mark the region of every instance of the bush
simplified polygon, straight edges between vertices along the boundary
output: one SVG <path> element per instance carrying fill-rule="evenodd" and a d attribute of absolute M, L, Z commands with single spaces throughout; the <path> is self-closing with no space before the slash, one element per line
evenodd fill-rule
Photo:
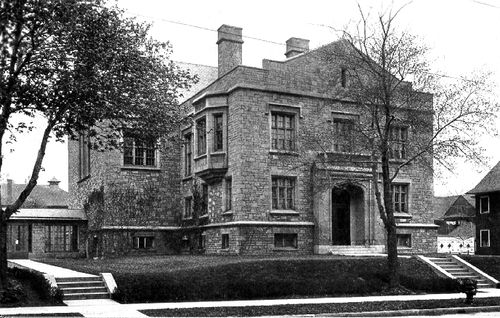
<path fill-rule="evenodd" d="M 52 304 L 61 304 L 63 301 L 63 295 L 62 291 L 58 288 L 52 287 L 50 283 L 43 275 L 43 274 L 26 269 L 14 268 L 9 270 L 13 276 L 22 279 L 26 279 L 30 281 L 33 288 L 39 295 L 41 300 L 47 301 Z"/>
<path fill-rule="evenodd" d="M 22 285 L 17 281 L 13 279 L 9 279 L 8 281 L 7 288 L 4 288 L 6 289 L 0 291 L 0 303 L 3 304 L 12 304 L 17 303 L 22 301 L 26 298 L 26 294 L 24 289 Z"/>

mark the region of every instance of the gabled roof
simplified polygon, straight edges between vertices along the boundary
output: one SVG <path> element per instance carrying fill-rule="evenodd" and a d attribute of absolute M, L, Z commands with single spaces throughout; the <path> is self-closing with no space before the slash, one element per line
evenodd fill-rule
<path fill-rule="evenodd" d="M 181 103 L 188 99 L 201 90 L 217 79 L 218 75 L 218 68 L 216 67 L 198 64 L 195 64 L 183 62 L 175 62 L 179 67 L 185 70 L 189 70 L 192 75 L 197 75 L 198 79 L 197 83 L 192 85 L 189 90 L 181 90 L 180 92 L 183 96 L 180 101 Z"/>
<path fill-rule="evenodd" d="M 486 175 L 473 189 L 468 192 L 469 194 L 473 194 L 486 193 L 491 192 L 500 191 L 500 162 L 498 162 Z"/>
<path fill-rule="evenodd" d="M 475 216 L 475 203 L 472 199 L 465 195 L 457 195 L 459 196 L 439 197 L 434 197 L 433 203 L 434 209 L 434 215 L 435 219 L 442 219 L 448 221 L 458 220 L 469 219 Z"/>
<path fill-rule="evenodd" d="M 50 185 L 36 185 L 23 205 L 26 208 L 46 208 L 55 207 L 64 208 L 68 206 L 68 192 L 62 189 L 56 184 Z M 1 186 L 1 193 L 2 205 L 5 206 L 13 203 L 25 188 L 27 184 L 11 184 L 12 191 L 10 196 L 8 190 L 9 184 L 4 182 Z"/>

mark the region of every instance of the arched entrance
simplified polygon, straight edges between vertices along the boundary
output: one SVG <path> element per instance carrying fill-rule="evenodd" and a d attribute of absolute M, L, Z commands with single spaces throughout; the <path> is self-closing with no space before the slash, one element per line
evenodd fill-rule
<path fill-rule="evenodd" d="M 364 211 L 364 193 L 361 187 L 353 184 L 347 184 L 334 187 L 331 193 L 331 230 L 332 228 L 331 235 L 332 245 L 363 245 L 365 240 Z"/>

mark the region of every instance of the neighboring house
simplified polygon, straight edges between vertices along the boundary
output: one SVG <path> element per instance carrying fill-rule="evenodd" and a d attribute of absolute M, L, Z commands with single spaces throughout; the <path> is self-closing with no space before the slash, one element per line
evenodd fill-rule
<path fill-rule="evenodd" d="M 7 250 L 9 258 L 20 258 L 54 256 L 77 256 L 84 252 L 83 243 L 80 239 L 86 227 L 86 217 L 83 210 L 68 210 L 68 193 L 59 187 L 59 181 L 54 178 L 46 185 L 36 185 L 32 192 L 23 205 L 8 221 L 8 233 Z M 13 203 L 25 188 L 27 184 L 16 184 L 8 178 L 7 183 L 1 185 L 1 194 L 3 207 Z"/>
<path fill-rule="evenodd" d="M 352 145 L 353 127 L 364 113 L 353 102 L 340 100 L 335 90 L 346 90 L 345 66 L 328 64 L 330 68 L 338 67 L 338 74 L 342 79 L 332 92 L 331 83 L 320 76 L 322 49 L 309 51 L 308 40 L 293 38 L 287 40 L 286 61 L 263 60 L 263 68 L 242 66 L 242 32 L 240 28 L 222 25 L 218 34 L 218 69 L 187 64 L 194 73 L 202 69 L 204 85 L 181 105 L 188 110 L 189 123 L 180 129 L 183 141 L 178 144 L 154 140 L 145 142 L 124 131 L 124 151 L 91 152 L 85 137 L 69 142 L 69 187 L 71 208 L 86 208 L 95 253 L 167 253 L 187 249 L 210 254 L 343 253 L 351 248 L 368 253 L 383 252 L 385 248 L 385 232 L 375 203 L 370 167 L 345 162 L 345 155 L 367 156 Z M 398 243 L 401 253 L 436 252 L 437 227 L 432 221 L 433 172 L 421 163 L 416 162 L 403 168 L 394 182 L 395 207 L 398 226 Z M 319 134 L 332 143 L 326 155 L 339 157 L 339 164 L 304 164 L 312 154 L 320 154 L 310 140 Z M 405 149 L 409 138 L 421 136 L 403 125 L 398 128 L 398 149 Z M 418 113 L 432 123 L 432 95 L 422 93 L 429 111 Z M 341 46 L 343 42 L 335 42 L 327 46 Z M 397 154 L 404 159 L 406 153 L 402 150 Z"/>
<path fill-rule="evenodd" d="M 457 196 L 443 197 L 434 197 L 434 210 L 437 217 L 434 222 L 440 226 L 438 230 L 438 253 L 474 254 L 475 248 L 475 202 L 471 196 L 463 195 Z"/>
<path fill-rule="evenodd" d="M 500 254 L 500 162 L 495 165 L 481 181 L 471 190 L 467 193 L 475 196 L 476 208 L 476 254 L 485 255 L 493 254 L 497 255 Z"/>

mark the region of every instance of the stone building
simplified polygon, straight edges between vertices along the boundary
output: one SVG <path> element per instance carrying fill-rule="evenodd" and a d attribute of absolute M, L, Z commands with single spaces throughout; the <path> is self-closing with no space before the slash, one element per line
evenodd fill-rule
<path fill-rule="evenodd" d="M 263 60 L 262 68 L 242 66 L 242 29 L 225 25 L 218 29 L 218 71 L 214 78 L 209 68 L 201 68 L 204 85 L 183 103 L 183 108 L 188 110 L 186 124 L 180 128 L 181 143 L 162 143 L 158 146 L 139 144 L 130 136 L 124 135 L 124 151 L 101 153 L 90 152 L 83 135 L 79 142 L 70 142 L 69 150 L 71 207 L 86 208 L 90 229 L 94 228 L 93 245 L 105 252 L 157 252 L 196 251 L 209 254 L 248 254 L 377 253 L 385 250 L 385 233 L 375 204 L 370 168 L 351 159 L 367 157 L 360 142 L 356 143 L 353 126 L 366 115 L 352 100 L 343 99 L 341 93 L 349 89 L 345 66 L 341 62 L 325 64 L 323 57 L 327 48 L 344 48 L 341 40 L 309 52 L 309 40 L 292 38 L 287 41 L 286 61 Z M 433 173 L 422 163 L 416 162 L 402 169 L 394 183 L 395 205 L 398 222 L 398 242 L 401 253 L 436 252 L 437 226 L 432 223 Z M 398 159 L 404 158 L 407 142 L 424 134 L 401 124 L 394 133 Z M 432 96 L 422 93 L 427 108 L 417 114 L 432 124 Z M 113 189 L 125 189 L 115 192 L 115 202 L 127 201 L 130 205 L 109 203 Z M 131 194 L 128 201 L 122 195 L 127 191 Z M 149 200 L 140 199 L 155 191 Z M 333 85 L 332 76 L 339 78 Z M 317 158 L 330 158 L 327 162 Z M 401 118 L 409 115 L 403 112 Z"/>

